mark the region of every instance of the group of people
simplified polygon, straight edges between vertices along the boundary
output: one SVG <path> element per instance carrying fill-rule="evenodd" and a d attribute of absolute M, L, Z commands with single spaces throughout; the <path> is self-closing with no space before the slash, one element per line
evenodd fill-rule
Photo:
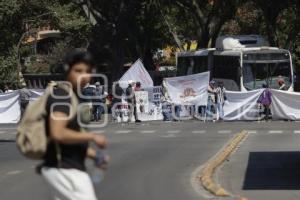
<path fill-rule="evenodd" d="M 125 116 L 123 116 L 123 114 L 122 110 L 124 107 L 125 100 L 127 104 L 127 108 L 129 111 L 127 117 L 127 121 L 130 122 L 134 116 L 134 122 L 140 123 L 141 121 L 138 117 L 137 110 L 136 106 L 137 104 L 135 96 L 135 92 L 142 91 L 142 86 L 140 82 L 135 82 L 132 80 L 128 80 L 128 85 L 126 89 L 123 89 L 118 82 L 114 83 L 113 88 L 112 110 L 112 116 L 114 121 L 122 121 Z"/>
<path fill-rule="evenodd" d="M 89 83 L 83 88 L 82 93 L 85 96 L 84 101 L 90 104 L 90 113 L 91 121 L 95 121 L 96 122 L 100 121 L 104 112 L 104 105 L 106 100 L 107 94 L 107 92 L 105 92 L 105 88 L 99 83 L 101 82 L 97 82 L 93 85 L 95 86 L 89 84 Z"/>
<path fill-rule="evenodd" d="M 164 121 L 176 121 L 180 120 L 180 113 L 183 109 L 184 106 L 187 111 L 189 116 L 193 117 L 196 115 L 201 118 L 205 120 L 210 120 L 214 121 L 218 120 L 222 120 L 224 115 L 223 107 L 227 99 L 226 96 L 226 91 L 224 86 L 222 82 L 217 82 L 213 80 L 209 83 L 208 90 L 207 88 L 208 94 L 207 105 L 184 105 L 176 104 L 172 103 L 165 87 L 165 85 L 163 82 L 163 92 L 161 102 L 162 100 L 162 112 Z"/>

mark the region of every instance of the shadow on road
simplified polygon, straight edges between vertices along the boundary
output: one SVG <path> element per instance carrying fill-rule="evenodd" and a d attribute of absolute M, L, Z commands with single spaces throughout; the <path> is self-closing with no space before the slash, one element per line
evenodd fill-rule
<path fill-rule="evenodd" d="M 6 140 L 0 139 L 0 143 L 15 143 L 15 140 L 11 139 Z"/>
<path fill-rule="evenodd" d="M 251 152 L 249 156 L 248 165 L 245 177 L 243 189 L 246 190 L 300 190 L 300 152 Z"/>

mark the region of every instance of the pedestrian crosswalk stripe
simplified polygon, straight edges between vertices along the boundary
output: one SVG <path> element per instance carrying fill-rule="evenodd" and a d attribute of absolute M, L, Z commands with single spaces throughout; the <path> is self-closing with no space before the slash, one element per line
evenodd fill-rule
<path fill-rule="evenodd" d="M 153 130 L 144 130 L 139 132 L 143 133 L 141 134 L 146 133 L 155 133 L 157 131 Z"/>
<path fill-rule="evenodd" d="M 206 130 L 196 130 L 191 132 L 194 134 L 201 134 L 206 133 Z"/>
<path fill-rule="evenodd" d="M 122 134 L 125 133 L 123 134 L 127 133 L 131 133 L 133 131 L 129 130 L 119 130 L 114 133 L 118 134 Z"/>
<path fill-rule="evenodd" d="M 179 133 L 181 131 L 179 130 L 169 130 L 171 131 L 167 131 L 167 133 Z"/>
<path fill-rule="evenodd" d="M 160 137 L 165 138 L 170 138 L 179 137 L 174 134 L 170 133 L 169 134 L 160 136 Z"/>
<path fill-rule="evenodd" d="M 255 130 L 247 130 L 248 133 L 253 134 L 257 133 L 257 131 Z"/>
<path fill-rule="evenodd" d="M 270 130 L 269 133 L 272 134 L 280 134 L 284 132 L 281 130 Z"/>
<path fill-rule="evenodd" d="M 217 132 L 221 134 L 228 133 L 232 133 L 232 131 L 230 130 L 221 130 Z"/>

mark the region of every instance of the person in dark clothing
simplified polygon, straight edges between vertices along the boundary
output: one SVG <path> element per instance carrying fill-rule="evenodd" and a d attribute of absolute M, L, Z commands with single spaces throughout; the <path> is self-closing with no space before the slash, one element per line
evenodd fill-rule
<path fill-rule="evenodd" d="M 20 97 L 19 101 L 21 113 L 21 118 L 23 117 L 25 110 L 29 103 L 31 95 L 31 93 L 27 88 L 25 82 L 23 85 L 22 83 L 22 87 L 19 91 L 19 95 Z"/>
<path fill-rule="evenodd" d="M 93 102 L 93 118 L 96 122 L 97 121 L 101 120 L 101 116 L 102 116 L 104 110 L 103 105 L 99 105 L 105 103 L 104 100 L 104 89 L 99 82 L 96 82 L 95 85 L 96 87 L 94 91 L 95 93 L 95 98 Z"/>
<path fill-rule="evenodd" d="M 85 131 L 78 122 L 78 111 L 73 118 L 68 119 L 71 109 L 70 105 L 71 101 L 67 91 L 58 87 L 53 89 L 53 93 L 48 98 L 46 106 L 47 115 L 46 132 L 50 142 L 48 144 L 43 164 L 41 168 L 41 173 L 51 189 L 53 193 L 54 199 L 70 199 L 75 200 L 86 199 L 97 200 L 91 180 L 86 171 L 85 160 L 89 158 L 93 159 L 98 167 L 101 167 L 99 162 L 99 152 L 93 148 L 89 147 L 89 143 L 92 142 L 100 149 L 106 148 L 107 144 L 105 136 Z M 67 81 L 71 84 L 70 91 L 74 92 L 79 102 L 82 102 L 82 99 L 78 98 L 77 90 L 78 86 L 81 90 L 90 80 L 90 76 L 92 68 L 91 56 L 87 52 L 76 49 L 68 54 L 65 59 L 65 64 L 64 68 Z M 80 82 L 77 81 L 81 75 L 84 75 Z"/>
<path fill-rule="evenodd" d="M 87 103 L 89 104 L 87 104 L 89 108 L 88 111 L 90 116 L 88 117 L 92 120 L 90 121 L 96 120 L 94 119 L 93 110 L 93 102 L 95 95 L 95 88 L 93 87 L 88 83 L 82 90 L 82 94 L 85 96 L 82 98 L 83 102 Z"/>
<path fill-rule="evenodd" d="M 134 92 L 136 91 L 140 91 L 141 89 L 141 85 L 138 81 L 136 84 L 136 87 L 133 87 L 134 84 L 133 81 L 129 81 L 128 87 L 126 89 L 126 99 L 129 104 L 134 108 L 130 110 L 134 112 L 130 114 L 129 119 L 131 119 L 132 115 L 133 114 L 135 119 L 135 122 L 139 123 L 142 121 L 138 119 L 136 104 L 136 102 Z"/>
<path fill-rule="evenodd" d="M 115 108 L 113 115 L 116 121 L 119 116 L 122 120 L 123 115 L 122 114 L 122 104 L 121 106 L 122 101 L 122 97 L 124 93 L 123 89 L 121 88 L 119 83 L 115 83 L 115 84 L 113 88 L 114 92 L 112 93 L 114 94 L 112 102 L 113 106 L 114 110 Z"/>

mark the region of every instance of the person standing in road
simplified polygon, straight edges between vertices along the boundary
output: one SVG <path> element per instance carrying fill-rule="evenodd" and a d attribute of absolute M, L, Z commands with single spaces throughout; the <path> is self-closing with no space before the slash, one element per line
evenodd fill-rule
<path fill-rule="evenodd" d="M 224 111 L 223 109 L 226 99 L 227 101 L 226 95 L 226 91 L 224 87 L 223 82 L 218 82 L 218 86 L 215 91 L 216 95 L 217 111 L 217 120 L 223 120 L 224 115 Z"/>
<path fill-rule="evenodd" d="M 215 107 L 216 101 L 216 85 L 215 87 L 216 82 L 213 80 L 211 81 L 210 82 L 208 88 L 208 101 L 206 111 L 206 117 L 210 118 L 214 121 L 215 121 L 214 118 L 214 114 L 216 111 L 216 105 Z"/>
<path fill-rule="evenodd" d="M 21 119 L 23 115 L 25 111 L 25 110 L 29 103 L 31 95 L 31 93 L 27 88 L 25 83 L 22 83 L 21 87 L 22 87 L 19 91 L 19 97 L 20 95 L 19 101 L 21 113 Z"/>
<path fill-rule="evenodd" d="M 134 92 L 139 91 L 141 90 L 141 86 L 140 82 L 137 82 L 134 88 L 134 82 L 131 80 L 130 80 L 127 88 L 126 89 L 126 98 L 127 102 L 134 108 L 129 109 L 134 113 L 130 112 L 131 114 L 129 116 L 129 120 L 131 120 L 132 116 L 133 113 L 135 120 L 137 123 L 141 122 L 138 118 L 137 113 L 136 102 Z"/>
<path fill-rule="evenodd" d="M 46 106 L 47 116 L 46 131 L 49 141 L 43 163 L 40 169 L 42 175 L 48 184 L 55 200 L 97 200 L 91 179 L 86 171 L 85 161 L 87 157 L 94 160 L 96 165 L 100 167 L 98 151 L 93 148 L 89 147 L 89 143 L 93 142 L 98 148 L 103 149 L 108 145 L 105 136 L 85 131 L 79 123 L 79 112 L 72 119 L 67 119 L 71 111 L 71 106 L 66 106 L 72 102 L 67 91 L 58 87 L 53 89 L 53 93 L 48 98 Z M 70 84 L 71 88 L 74 92 L 79 102 L 82 102 L 77 93 L 77 87 L 81 89 L 91 80 L 92 60 L 90 54 L 82 50 L 77 49 L 67 54 L 65 61 L 64 71 L 66 79 Z M 85 78 L 80 78 L 83 74 Z"/>
<path fill-rule="evenodd" d="M 122 97 L 124 93 L 123 89 L 122 88 L 119 83 L 114 83 L 113 88 L 114 91 L 113 92 L 112 107 L 115 109 L 112 109 L 112 114 L 115 121 L 119 121 L 118 120 L 119 117 L 122 122 L 123 115 L 122 112 L 122 104 L 121 106 L 122 101 Z"/>
<path fill-rule="evenodd" d="M 93 110 L 93 100 L 95 96 L 95 88 L 90 85 L 90 83 L 87 83 L 85 87 L 82 89 L 82 93 L 84 96 L 83 100 L 87 103 L 88 107 L 88 111 L 90 116 L 90 118 L 92 121 L 96 119 L 94 119 Z"/>
<path fill-rule="evenodd" d="M 272 101 L 272 94 L 267 85 L 265 84 L 262 85 L 262 86 L 264 89 L 263 93 L 262 93 L 257 102 L 258 104 L 263 106 L 264 108 L 264 112 L 265 116 L 264 118 L 265 120 L 269 120 L 270 116 L 271 113 L 270 108 Z"/>
<path fill-rule="evenodd" d="M 142 121 L 138 119 L 137 109 L 137 105 L 135 97 L 135 94 L 133 98 L 134 106 L 134 112 L 135 122 L 139 123 Z M 133 95 L 135 92 L 142 91 L 141 84 L 140 82 L 136 82 L 134 90 L 134 91 Z"/>
<path fill-rule="evenodd" d="M 104 88 L 102 87 L 101 86 L 100 82 L 96 82 L 95 85 L 96 87 L 95 92 L 95 96 L 93 108 L 93 112 L 94 118 L 93 116 L 94 121 L 98 121 L 101 120 L 101 116 L 102 116 L 104 110 L 103 106 L 105 102 L 104 101 Z M 103 105 L 100 105 L 101 104 Z"/>

